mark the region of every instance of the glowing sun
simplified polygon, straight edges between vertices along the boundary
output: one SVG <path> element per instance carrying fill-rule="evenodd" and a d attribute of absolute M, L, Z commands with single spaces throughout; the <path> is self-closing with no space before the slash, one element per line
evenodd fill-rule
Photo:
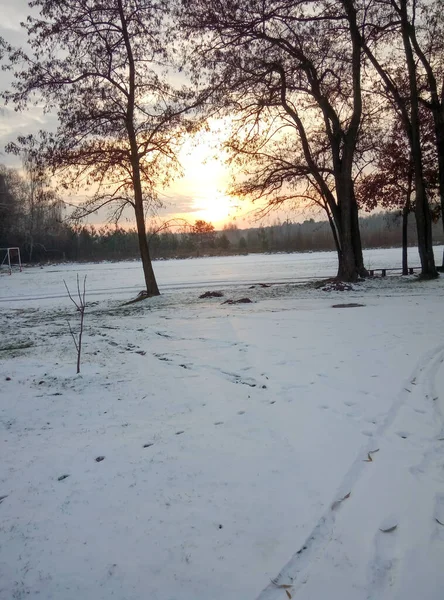
<path fill-rule="evenodd" d="M 235 216 L 236 206 L 236 200 L 227 195 L 226 190 L 228 186 L 229 176 L 228 170 L 223 158 L 223 146 L 225 131 L 220 122 L 207 131 L 201 132 L 193 139 L 186 143 L 181 153 L 180 159 L 184 170 L 184 178 L 181 182 L 182 193 L 189 195 L 193 198 L 191 213 L 194 219 L 201 219 L 211 223 L 217 227 Z"/>

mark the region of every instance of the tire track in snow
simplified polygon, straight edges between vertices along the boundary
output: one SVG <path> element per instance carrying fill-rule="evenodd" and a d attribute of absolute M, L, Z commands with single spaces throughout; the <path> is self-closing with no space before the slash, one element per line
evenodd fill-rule
<path fill-rule="evenodd" d="M 414 457 L 414 464 L 409 467 L 399 461 L 402 454 L 399 450 L 394 458 L 401 469 L 405 469 L 403 491 L 399 492 L 396 488 L 396 482 L 392 484 L 391 495 L 399 517 L 399 528 L 387 535 L 384 531 L 377 531 L 374 541 L 374 555 L 369 564 L 367 585 L 369 590 L 368 598 L 372 600 L 384 600 L 417 598 L 425 593 L 428 598 L 441 598 L 444 581 L 443 577 L 435 577 L 433 582 L 434 561 L 442 562 L 444 551 L 444 539 L 442 528 L 436 521 L 441 510 L 441 491 L 444 485 L 444 475 L 442 471 L 442 461 L 444 456 L 443 431 L 443 414 L 436 391 L 436 381 L 439 370 L 443 369 L 444 351 L 440 347 L 427 366 L 422 367 L 418 380 L 412 379 L 410 388 L 411 393 L 404 407 L 424 416 L 423 422 L 418 421 L 416 430 L 411 433 L 391 429 L 390 434 L 395 433 L 411 445 L 405 449 L 404 455 Z M 424 410 L 418 411 L 418 405 L 421 401 L 429 409 L 428 413 Z M 382 474 L 389 469 L 381 466 Z M 416 454 L 422 454 L 418 463 Z M 380 477 L 381 473 L 375 473 L 375 478 Z M 428 429 L 428 435 L 423 437 Z"/>
<path fill-rule="evenodd" d="M 279 573 L 256 599 L 259 600 L 282 600 L 284 588 L 279 586 L 291 585 L 290 595 L 297 599 L 299 590 L 309 580 L 310 572 L 318 561 L 322 559 L 325 550 L 334 537 L 335 523 L 340 512 L 347 510 L 348 495 L 356 485 L 368 467 L 363 458 L 381 445 L 386 435 L 394 424 L 402 408 L 411 406 L 414 410 L 418 396 L 425 406 L 424 414 L 432 412 L 442 433 L 429 443 L 423 459 L 425 469 L 436 454 L 436 443 L 444 444 L 439 438 L 444 436 L 444 414 L 442 408 L 443 401 L 438 402 L 435 386 L 435 380 L 438 372 L 444 361 L 444 344 L 432 349 L 423 356 L 410 376 L 405 381 L 382 422 L 367 443 L 359 449 L 356 457 L 339 485 L 336 496 L 299 549 Z M 396 539 L 386 541 L 380 536 L 389 535 L 377 530 L 375 537 L 375 553 L 373 565 L 381 560 L 385 565 L 380 578 L 368 583 L 375 588 L 376 596 L 371 593 L 366 598 L 384 598 L 383 593 L 387 586 L 391 586 L 395 575 L 391 570 L 394 566 L 398 567 L 399 561 L 395 556 Z M 439 498 L 435 498 L 435 505 L 440 505 Z M 442 445 L 439 451 L 442 458 Z M 412 395 L 412 387 L 415 391 Z"/>

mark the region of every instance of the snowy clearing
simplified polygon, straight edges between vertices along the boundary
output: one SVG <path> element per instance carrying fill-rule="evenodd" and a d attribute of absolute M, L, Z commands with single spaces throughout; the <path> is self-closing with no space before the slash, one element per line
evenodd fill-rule
<path fill-rule="evenodd" d="M 154 261 L 154 268 L 160 289 L 162 293 L 201 287 L 210 288 L 224 286 L 245 285 L 259 282 L 278 283 L 305 282 L 310 280 L 335 276 L 337 271 L 337 255 L 333 252 L 310 252 L 312 253 L 276 254 L 252 254 L 244 256 L 234 256 L 176 260 Z M 26 268 L 22 277 L 3 277 L 0 281 L 0 304 L 38 300 L 38 306 L 42 305 L 43 300 L 47 306 L 49 300 L 66 298 L 66 291 L 63 284 L 63 279 L 73 282 L 77 273 L 82 277 L 87 276 L 88 296 L 90 300 L 101 300 L 108 298 L 123 300 L 143 289 L 143 275 L 140 261 L 114 263 L 106 262 L 98 263 L 62 264 L 40 267 Z M 367 269 L 401 267 L 401 251 L 398 247 L 391 249 L 372 249 L 363 251 Z M 409 248 L 409 266 L 419 266 L 419 260 L 417 248 Z M 436 246 L 435 253 L 437 264 L 441 264 L 444 246 Z"/>
<path fill-rule="evenodd" d="M 197 274 L 193 287 L 172 284 L 168 293 L 143 303 L 122 307 L 123 295 L 108 298 L 88 292 L 82 373 L 75 376 L 75 352 L 66 321 L 77 324 L 73 306 L 66 297 L 56 298 L 64 277 L 71 287 L 80 268 L 73 266 L 54 274 L 49 267 L 1 277 L 0 360 L 0 599 L 86 600 L 208 600 L 322 600 L 443 600 L 444 591 L 444 329 L 441 318 L 444 293 L 444 279 L 420 283 L 415 277 L 376 279 L 357 284 L 348 292 L 325 291 L 312 285 L 286 284 L 251 288 L 234 277 L 224 279 L 207 272 L 205 284 Z M 102 266 L 84 265 L 93 289 L 126 286 Z M 210 281 L 225 294 L 223 298 L 198 299 Z M 283 274 L 274 266 L 259 277 L 250 271 L 250 281 L 266 281 Z M 250 297 L 251 304 L 226 305 L 223 300 Z M 364 306 L 331 308 L 339 304 L 360 304 Z"/>

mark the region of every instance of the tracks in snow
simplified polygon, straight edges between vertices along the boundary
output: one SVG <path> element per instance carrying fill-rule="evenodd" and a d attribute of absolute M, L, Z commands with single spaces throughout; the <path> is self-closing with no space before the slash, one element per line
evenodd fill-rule
<path fill-rule="evenodd" d="M 336 495 L 303 544 L 278 575 L 259 596 L 257 600 L 276 600 L 290 597 L 299 599 L 328 597 L 373 600 L 387 600 L 416 598 L 421 596 L 421 587 L 430 588 L 430 566 L 437 556 L 444 557 L 444 527 L 439 522 L 439 516 L 444 510 L 444 472 L 443 468 L 444 448 L 444 398 L 440 398 L 436 383 L 438 372 L 444 368 L 444 345 L 440 345 L 424 355 L 411 375 L 404 383 L 382 422 L 367 443 L 361 448 L 339 486 Z M 389 518 L 395 528 L 387 532 L 382 531 Z M 367 455 L 376 449 L 380 451 L 368 462 Z"/>

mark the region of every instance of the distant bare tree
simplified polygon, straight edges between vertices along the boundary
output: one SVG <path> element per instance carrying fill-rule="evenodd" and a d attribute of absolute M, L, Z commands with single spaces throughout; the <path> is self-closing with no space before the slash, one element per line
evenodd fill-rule
<path fill-rule="evenodd" d="M 23 184 L 24 194 L 21 207 L 23 215 L 22 226 L 25 243 L 28 253 L 28 260 L 32 263 L 35 246 L 43 246 L 36 241 L 62 222 L 63 202 L 51 184 L 47 169 L 43 167 L 39 155 L 39 149 L 36 144 L 36 140 L 31 136 L 21 137 L 22 144 L 10 143 L 6 148 L 7 152 L 20 156 L 22 160 L 23 170 Z"/>

